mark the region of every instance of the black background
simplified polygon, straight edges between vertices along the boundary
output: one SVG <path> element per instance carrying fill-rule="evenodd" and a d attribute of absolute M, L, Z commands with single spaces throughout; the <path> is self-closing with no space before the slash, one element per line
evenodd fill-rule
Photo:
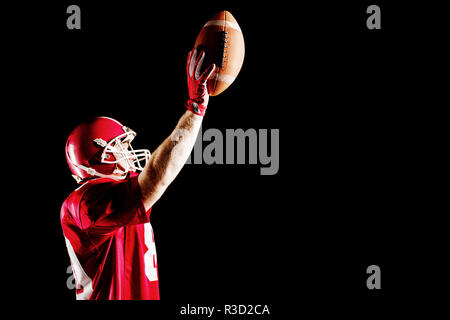
<path fill-rule="evenodd" d="M 21 247 L 28 252 L 23 263 L 10 267 L 20 273 L 13 296 L 30 301 L 52 302 L 73 308 L 76 294 L 66 287 L 68 260 L 59 220 L 59 209 L 66 196 L 76 187 L 65 162 L 64 147 L 67 136 L 78 123 L 90 117 L 103 115 L 115 118 L 138 132 L 134 145 L 154 150 L 173 129 L 185 109 L 183 104 L 187 96 L 185 69 L 186 56 L 203 24 L 220 10 L 229 10 L 239 22 L 246 41 L 246 54 L 243 67 L 235 83 L 221 95 L 212 98 L 202 128 L 280 129 L 280 168 L 275 176 L 260 176 L 259 165 L 187 165 L 153 209 L 151 218 L 157 247 L 161 302 L 115 304 L 76 304 L 76 312 L 132 312 L 158 313 L 174 319 L 181 305 L 266 304 L 270 306 L 273 318 L 305 312 L 356 315 L 360 317 L 381 314 L 389 307 L 401 306 L 401 297 L 417 297 L 436 274 L 422 274 L 424 260 L 431 264 L 436 257 L 427 241 L 439 235 L 425 236 L 429 224 L 423 217 L 433 212 L 425 195 L 431 185 L 423 182 L 432 173 L 421 169 L 425 128 L 429 124 L 423 109 L 434 99 L 423 89 L 436 78 L 429 76 L 437 57 L 434 53 L 440 20 L 432 18 L 440 11 L 437 7 L 409 3 L 329 1 L 288 3 L 278 1 L 270 3 L 190 2 L 60 1 L 53 3 L 16 6 L 8 12 L 16 14 L 8 26 L 8 84 L 5 90 L 9 100 L 5 113 L 20 142 L 16 148 L 25 143 L 32 156 L 24 154 L 17 161 L 23 169 L 16 175 L 12 195 L 28 217 L 21 229 L 27 239 Z M 383 289 L 369 291 L 366 286 L 366 268 L 373 263 L 381 267 Z M 367 30 L 366 7 L 378 3 L 382 12 L 382 30 Z M 81 6 L 82 30 L 68 30 L 66 9 L 71 3 Z M 16 261 L 23 261 L 22 251 L 12 250 Z M 7 225 L 16 231 L 16 221 Z"/>

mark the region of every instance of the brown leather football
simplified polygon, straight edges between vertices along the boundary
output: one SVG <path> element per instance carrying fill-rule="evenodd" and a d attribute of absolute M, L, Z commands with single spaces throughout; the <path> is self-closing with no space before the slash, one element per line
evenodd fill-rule
<path fill-rule="evenodd" d="M 216 96 L 224 91 L 233 83 L 240 71 L 243 63 L 245 52 L 245 46 L 242 32 L 235 18 L 227 11 L 221 11 L 212 17 L 203 27 L 197 37 L 194 47 L 199 50 L 203 49 L 206 55 L 202 65 L 202 72 L 212 63 L 216 64 L 216 69 L 208 81 L 208 91 L 210 96 Z"/>

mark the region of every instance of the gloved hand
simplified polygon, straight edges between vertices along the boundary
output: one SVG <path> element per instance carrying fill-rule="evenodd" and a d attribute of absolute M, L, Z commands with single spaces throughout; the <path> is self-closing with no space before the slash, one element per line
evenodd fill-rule
<path fill-rule="evenodd" d="M 186 73 L 187 71 L 187 82 L 189 94 L 189 98 L 185 104 L 188 109 L 195 114 L 202 116 L 204 116 L 209 100 L 209 96 L 207 88 L 207 81 L 214 71 L 215 69 L 215 64 L 210 65 L 200 76 L 200 72 L 205 56 L 205 52 L 202 50 L 197 58 L 198 50 L 194 49 L 189 52 L 187 62 Z"/>

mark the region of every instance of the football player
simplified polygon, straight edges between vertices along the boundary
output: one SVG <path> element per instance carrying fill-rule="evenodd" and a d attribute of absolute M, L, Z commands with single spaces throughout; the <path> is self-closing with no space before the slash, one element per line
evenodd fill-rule
<path fill-rule="evenodd" d="M 74 177 L 80 186 L 68 196 L 61 208 L 61 224 L 76 283 L 76 299 L 96 300 L 159 300 L 159 285 L 156 253 L 153 232 L 149 220 L 151 209 L 181 170 L 192 150 L 208 104 L 207 81 L 215 69 L 215 64 L 211 65 L 203 73 L 199 73 L 206 54 L 195 49 L 189 52 L 186 69 L 189 98 L 186 103 L 187 110 L 181 117 L 175 129 L 152 154 L 146 149 L 135 150 L 130 145 L 136 133 L 116 120 L 106 117 L 98 117 L 82 123 L 73 130 L 66 143 L 66 159 Z"/>

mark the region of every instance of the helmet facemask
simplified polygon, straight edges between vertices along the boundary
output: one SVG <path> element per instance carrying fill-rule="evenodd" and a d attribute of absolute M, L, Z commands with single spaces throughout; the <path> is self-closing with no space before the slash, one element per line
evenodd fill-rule
<path fill-rule="evenodd" d="M 140 149 L 134 150 L 131 145 L 131 141 L 135 138 L 136 134 L 134 131 L 126 127 L 123 127 L 124 133 L 116 137 L 107 143 L 104 141 L 98 141 L 102 139 L 95 139 L 94 141 L 105 146 L 101 155 L 101 163 L 108 164 L 116 164 L 116 168 L 113 173 L 125 176 L 130 171 L 134 172 L 143 170 L 151 155 L 149 150 L 145 149 Z M 118 163 L 120 163 L 124 170 L 118 168 Z"/>

